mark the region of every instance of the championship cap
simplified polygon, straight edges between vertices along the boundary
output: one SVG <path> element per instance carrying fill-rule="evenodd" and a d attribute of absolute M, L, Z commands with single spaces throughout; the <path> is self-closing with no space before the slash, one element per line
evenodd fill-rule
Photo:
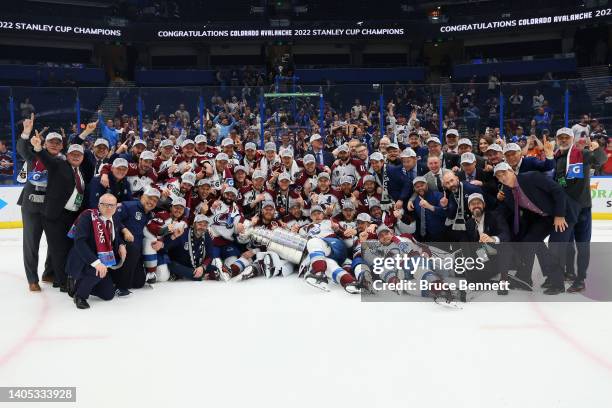
<path fill-rule="evenodd" d="M 305 164 L 310 163 L 314 163 L 316 162 L 315 158 L 312 154 L 308 154 L 303 157 L 303 163 Z"/>
<path fill-rule="evenodd" d="M 505 154 L 512 151 L 520 151 L 522 150 L 520 146 L 518 144 L 514 143 L 508 143 L 503 150 L 504 155 Z"/>
<path fill-rule="evenodd" d="M 416 154 L 412 148 L 408 147 L 409 148 L 404 149 L 400 155 L 400 158 L 407 158 L 416 157 Z"/>
<path fill-rule="evenodd" d="M 388 232 L 392 232 L 390 228 L 384 224 L 381 224 L 376 230 L 376 234 L 379 235 L 383 232 L 388 231 Z"/>
<path fill-rule="evenodd" d="M 78 144 L 71 144 L 68 149 L 67 153 L 69 154 L 76 151 L 82 154 L 84 154 L 84 150 L 82 145 Z"/>
<path fill-rule="evenodd" d="M 186 207 L 186 201 L 184 198 L 180 197 L 173 197 L 171 205 L 174 206 L 179 206 Z"/>
<path fill-rule="evenodd" d="M 202 134 L 198 134 L 195 138 L 194 140 L 196 144 L 203 143 L 207 143 L 207 138 L 206 136 Z"/>
<path fill-rule="evenodd" d="M 267 142 L 264 147 L 264 150 L 267 151 L 272 151 L 276 152 L 276 146 L 274 142 Z"/>
<path fill-rule="evenodd" d="M 428 144 L 432 142 L 437 144 L 440 145 L 441 143 L 439 138 L 437 137 L 431 137 L 427 139 L 426 144 Z"/>
<path fill-rule="evenodd" d="M 500 171 L 512 171 L 512 170 L 511 166 L 507 163 L 505 162 L 501 162 L 494 167 L 493 173 L 495 174 Z"/>
<path fill-rule="evenodd" d="M 227 154 L 225 153 L 218 153 L 215 159 L 217 161 L 229 161 L 229 158 Z"/>
<path fill-rule="evenodd" d="M 371 221 L 371 216 L 367 213 L 364 212 L 357 215 L 356 220 L 358 222 L 366 222 L 370 223 Z"/>
<path fill-rule="evenodd" d="M 61 135 L 59 133 L 55 132 L 51 132 L 46 136 L 45 141 L 47 142 L 51 140 L 56 139 L 62 141 L 63 141 L 63 139 Z"/>
<path fill-rule="evenodd" d="M 193 185 L 191 186 L 195 185 L 196 179 L 196 174 L 191 172 L 187 172 L 183 174 L 181 178 L 181 183 L 187 183 Z"/>
<path fill-rule="evenodd" d="M 466 152 L 461 155 L 461 158 L 460 163 L 462 164 L 466 163 L 471 164 L 475 162 L 476 162 L 476 158 L 474 154 L 470 152 Z"/>
<path fill-rule="evenodd" d="M 479 193 L 473 193 L 468 196 L 468 204 L 473 200 L 477 199 L 484 203 L 485 202 L 484 199 L 483 195 Z"/>
<path fill-rule="evenodd" d="M 142 194 L 151 197 L 155 197 L 160 198 L 161 196 L 160 191 L 152 187 L 148 187 Z"/>
<path fill-rule="evenodd" d="M 449 135 L 457 137 L 459 136 L 458 130 L 456 129 L 448 129 L 446 133 L 447 138 Z"/>
<path fill-rule="evenodd" d="M 382 153 L 380 152 L 375 152 L 370 155 L 370 160 L 381 161 L 385 160 L 384 159 L 384 157 Z"/>
<path fill-rule="evenodd" d="M 183 148 L 187 146 L 187 145 L 191 145 L 195 144 L 194 140 L 190 139 L 185 139 L 181 144 L 181 148 Z"/>
<path fill-rule="evenodd" d="M 468 146 L 472 147 L 473 145 L 470 139 L 464 138 L 460 138 L 458 142 L 458 146 L 464 145 L 468 145 Z"/>
<path fill-rule="evenodd" d="M 124 167 L 128 168 L 128 162 L 126 159 L 122 158 L 117 158 L 112 162 L 112 166 L 113 168 Z"/>
<path fill-rule="evenodd" d="M 418 176 L 414 178 L 412 183 L 414 184 L 412 185 L 418 184 L 416 183 L 422 182 L 427 183 L 427 181 L 425 177 L 421 176 Z"/>
<path fill-rule="evenodd" d="M 204 222 L 209 223 L 209 220 L 207 216 L 203 214 L 197 214 L 194 219 L 194 223 Z"/>
<path fill-rule="evenodd" d="M 140 160 L 150 160 L 154 161 L 155 160 L 155 156 L 153 152 L 146 150 L 147 151 L 143 151 L 140 156 Z"/>
<path fill-rule="evenodd" d="M 102 138 L 97 138 L 94 143 L 94 147 L 96 147 L 100 145 L 105 145 L 108 149 L 109 147 L 109 143 L 106 139 Z"/>

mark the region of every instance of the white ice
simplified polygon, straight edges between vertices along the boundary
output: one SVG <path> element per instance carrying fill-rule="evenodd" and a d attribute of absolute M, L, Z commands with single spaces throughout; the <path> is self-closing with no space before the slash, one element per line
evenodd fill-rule
<path fill-rule="evenodd" d="M 21 230 L 0 230 L 0 386 L 76 386 L 78 407 L 398 407 L 610 407 L 610 386 L 612 382 L 612 303 L 579 302 L 563 303 L 467 303 L 462 310 L 451 310 L 428 302 L 364 303 L 336 287 L 329 294 L 312 288 L 296 277 L 270 279 L 260 278 L 240 283 L 200 282 L 171 282 L 136 291 L 131 297 L 104 302 L 92 297 L 90 310 L 77 310 L 69 297 L 44 283 L 42 293 L 28 293 L 22 264 Z M 612 222 L 596 221 L 594 240 L 609 242 L 612 237 Z M 41 261 L 47 247 L 42 243 Z M 19 407 L 36 406 L 22 402 Z"/>

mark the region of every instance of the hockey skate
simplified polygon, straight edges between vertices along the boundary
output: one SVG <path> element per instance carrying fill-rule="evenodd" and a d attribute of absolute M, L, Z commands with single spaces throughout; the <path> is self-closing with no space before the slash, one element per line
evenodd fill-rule
<path fill-rule="evenodd" d="M 315 273 L 310 273 L 305 276 L 305 281 L 310 285 L 316 288 L 329 292 L 328 283 L 328 279 L 325 273 L 313 274 Z"/>
<path fill-rule="evenodd" d="M 240 274 L 239 273 L 236 277 L 232 278 L 232 281 L 235 282 L 244 281 L 255 277 L 261 274 L 261 272 L 259 266 L 255 264 L 247 266 Z"/>
<path fill-rule="evenodd" d="M 373 282 L 373 277 L 371 272 L 369 269 L 365 269 L 360 275 L 358 281 L 357 281 L 359 288 L 365 292 L 365 293 L 372 294 L 374 293 Z"/>
<path fill-rule="evenodd" d="M 356 280 L 345 285 L 344 288 L 345 291 L 351 294 L 360 294 L 362 289 L 361 290 L 362 287 Z"/>
<path fill-rule="evenodd" d="M 154 272 L 150 272 L 146 274 L 146 283 L 150 285 L 156 283 L 157 277 L 155 273 Z"/>

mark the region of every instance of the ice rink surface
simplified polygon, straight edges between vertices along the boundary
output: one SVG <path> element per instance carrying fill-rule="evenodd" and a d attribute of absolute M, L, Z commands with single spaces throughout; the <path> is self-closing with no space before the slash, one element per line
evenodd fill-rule
<path fill-rule="evenodd" d="M 138 289 L 131 297 L 104 302 L 92 297 L 90 310 L 77 310 L 69 297 L 44 283 L 42 293 L 28 293 L 21 252 L 21 230 L 0 230 L 0 303 L 0 386 L 77 386 L 77 407 L 399 407 L 609 407 L 612 379 L 612 303 L 580 302 L 538 302 L 468 303 L 459 311 L 426 302 L 364 303 L 335 286 L 330 293 L 318 291 L 296 277 L 271 279 L 259 278 L 240 283 L 202 282 L 174 282 L 157 284 L 154 289 Z M 595 221 L 593 241 L 612 241 L 612 222 Z M 49 405 L 20 403 L 19 407 Z M 40 248 L 43 262 L 46 246 Z M 52 405 L 75 407 L 73 403 Z"/>

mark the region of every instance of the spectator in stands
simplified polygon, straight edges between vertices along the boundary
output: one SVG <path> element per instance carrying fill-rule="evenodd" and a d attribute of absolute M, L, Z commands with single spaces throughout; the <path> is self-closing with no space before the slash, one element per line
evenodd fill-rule
<path fill-rule="evenodd" d="M 464 118 L 469 134 L 478 137 L 479 133 L 480 112 L 479 108 L 475 105 L 473 101 L 470 100 L 468 107 L 464 111 Z"/>
<path fill-rule="evenodd" d="M 11 184 L 14 172 L 13 154 L 8 148 L 6 142 L 0 139 L 0 184 Z"/>
<path fill-rule="evenodd" d="M 535 112 L 536 111 L 541 107 L 545 99 L 539 89 L 535 89 L 533 97 L 532 95 L 532 108 Z"/>
<path fill-rule="evenodd" d="M 547 112 L 545 110 L 543 106 L 540 106 L 537 111 L 536 115 L 532 118 L 532 125 L 535 129 L 537 134 L 542 135 L 543 131 L 546 130 L 550 131 L 552 119 L 551 115 Z"/>
<path fill-rule="evenodd" d="M 501 84 L 498 73 L 493 73 L 493 74 L 489 76 L 488 83 L 488 88 L 489 94 L 494 95 L 500 94 L 498 89 Z"/>
<path fill-rule="evenodd" d="M 612 138 L 608 138 L 605 150 L 605 152 L 607 156 L 607 160 L 603 166 L 602 165 L 601 172 L 600 170 L 601 175 L 612 175 Z"/>
<path fill-rule="evenodd" d="M 591 128 L 589 124 L 589 115 L 585 114 L 581 116 L 580 122 L 579 122 L 572 126 L 571 130 L 572 130 L 574 138 L 576 139 L 585 137 L 589 137 L 591 132 Z"/>
<path fill-rule="evenodd" d="M 512 95 L 511 95 L 509 99 L 510 105 L 510 110 L 512 115 L 516 115 L 520 114 L 524 98 L 522 94 L 520 94 L 519 88 L 515 88 Z"/>

